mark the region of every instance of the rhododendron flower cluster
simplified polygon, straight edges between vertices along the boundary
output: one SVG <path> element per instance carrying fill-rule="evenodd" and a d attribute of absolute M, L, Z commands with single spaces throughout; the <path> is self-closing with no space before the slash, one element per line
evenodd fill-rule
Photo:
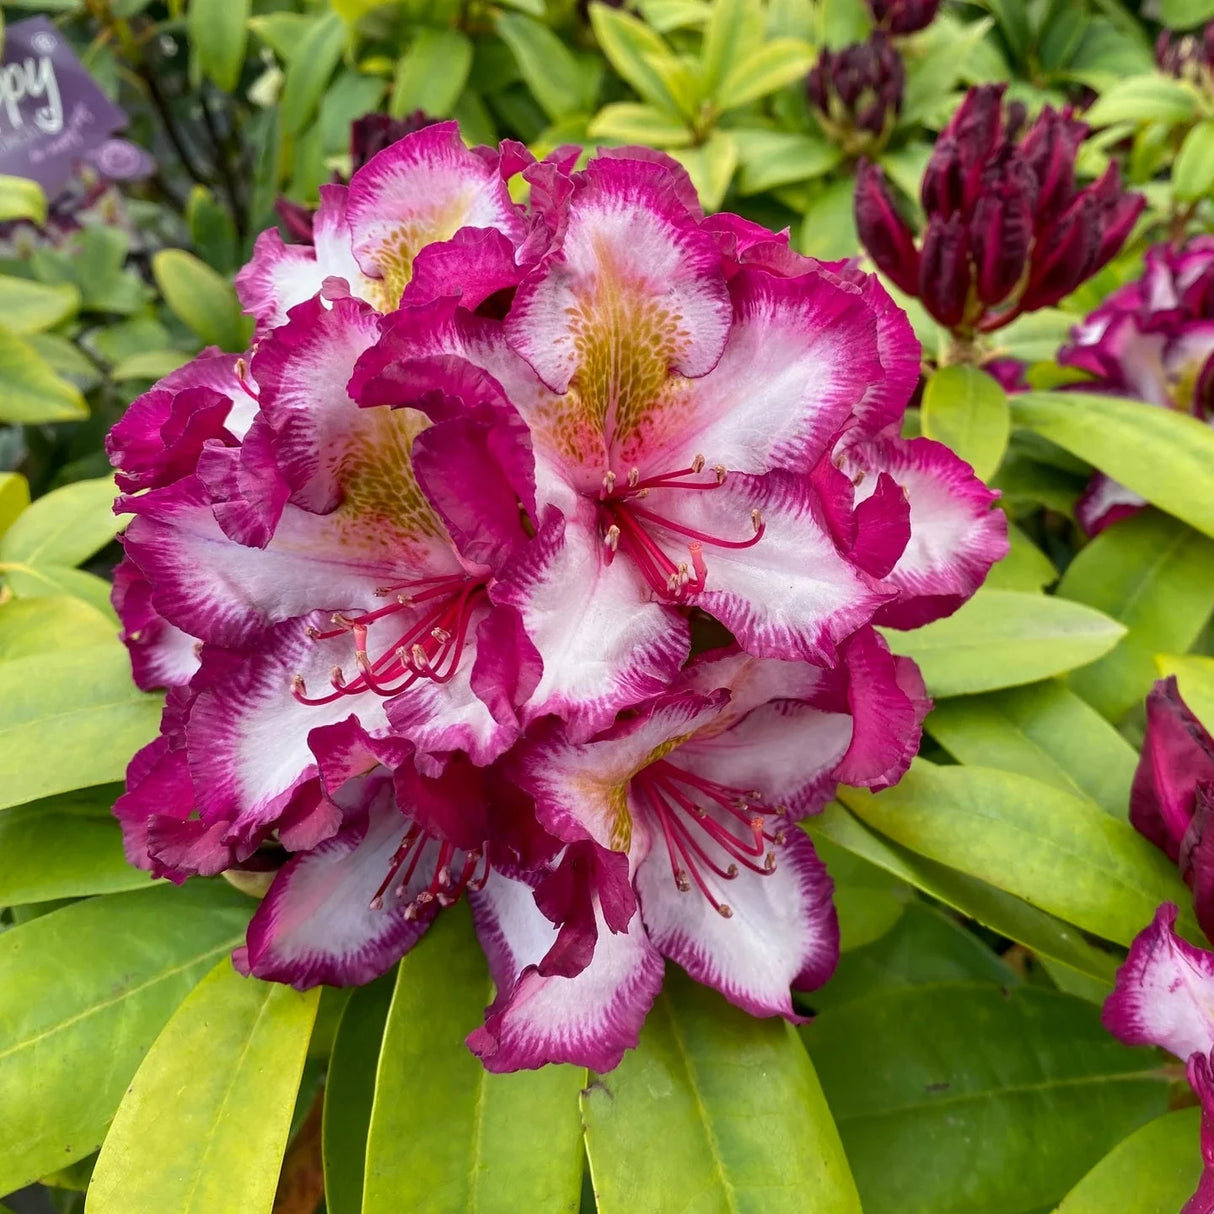
<path fill-rule="evenodd" d="M 1214 237 L 1197 236 L 1180 249 L 1164 243 L 1147 251 L 1144 271 L 1139 278 L 1115 291 L 1072 331 L 1071 340 L 1059 353 L 1059 362 L 1089 372 L 1093 380 L 1076 386 L 1082 390 L 1128 397 L 1161 407 L 1174 409 L 1214 425 Z M 1096 473 L 1076 511 L 1080 523 L 1090 535 L 1144 507 L 1146 501 L 1103 474 Z"/>
<path fill-rule="evenodd" d="M 901 58 L 886 34 L 877 32 L 866 42 L 845 47 L 840 51 L 823 50 L 806 80 L 806 93 L 822 127 L 847 151 L 874 153 L 885 144 L 901 111 L 905 81 L 905 69 Z"/>
<path fill-rule="evenodd" d="M 1203 1109 L 1201 1144 L 1204 1166 L 1199 1188 L 1181 1214 L 1210 1214 L 1214 1209 L 1214 953 L 1194 946 L 1175 933 L 1177 906 L 1161 905 L 1152 924 L 1136 938 L 1104 1009 L 1105 1026 L 1128 1045 L 1159 1045 L 1185 1062 L 1187 1077 Z M 1195 916 L 1208 938 L 1214 942 L 1214 833 L 1209 829 L 1214 810 L 1214 739 L 1181 698 L 1175 678 L 1158 681 L 1148 698 L 1146 738 L 1132 789 L 1130 819 L 1137 829 L 1175 862 L 1194 895 Z"/>
<path fill-rule="evenodd" d="M 1022 103 L 1003 104 L 1004 85 L 984 85 L 971 90 L 938 140 L 921 182 L 921 200 L 928 224 L 917 248 L 911 228 L 897 211 L 879 166 L 863 163 L 857 177 L 855 208 L 858 235 L 876 264 L 900 289 L 919 298 L 930 315 L 943 326 L 965 336 L 995 331 L 1024 313 L 1055 304 L 1110 261 L 1122 247 L 1146 201 L 1141 195 L 1124 193 L 1115 163 L 1098 181 L 1080 189 L 1075 182 L 1075 160 L 1088 128 L 1067 109 L 1059 112 L 1047 105 L 1030 126 Z"/>
<path fill-rule="evenodd" d="M 366 982 L 395 964 L 446 905 L 468 899 L 498 994 L 470 1045 L 495 1070 L 569 1061 L 607 1070 L 635 1040 L 669 958 L 755 1014 L 796 1017 L 789 989 L 812 989 L 831 973 L 839 949 L 830 880 L 798 822 L 824 805 L 839 780 L 878 789 L 897 780 L 915 752 L 927 700 L 914 663 L 893 656 L 874 626 L 912 627 L 954 611 L 1007 548 L 1004 519 L 968 466 L 936 442 L 898 437 L 920 356 L 907 322 L 873 277 L 796 255 L 784 238 L 732 215 L 703 216 L 685 173 L 666 157 L 641 149 L 604 152 L 576 172 L 577 148 L 537 162 L 519 145 L 466 149 L 453 123 L 425 128 L 379 152 L 344 185 L 323 186 L 310 247 L 264 232 L 237 285 L 258 329 L 245 357 L 206 351 L 135 402 L 108 440 L 129 521 L 116 598 L 138 683 L 169 688 L 161 735 L 134 759 L 117 809 L 131 861 L 173 880 L 241 868 L 272 876 L 236 961 L 245 972 L 302 986 Z"/>

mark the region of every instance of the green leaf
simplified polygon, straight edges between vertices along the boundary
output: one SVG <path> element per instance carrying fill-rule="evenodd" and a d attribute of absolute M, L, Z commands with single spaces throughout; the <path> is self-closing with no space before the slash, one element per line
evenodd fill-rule
<path fill-rule="evenodd" d="M 1075 795 L 1087 797 L 1114 817 L 1124 820 L 1128 812 L 1129 792 L 1137 762 L 1136 750 L 1097 712 L 1060 682 L 1050 681 L 996 692 L 941 701 L 925 721 L 926 730 L 962 764 L 996 768 L 1036 778 Z"/>
<path fill-rule="evenodd" d="M 890 990 L 825 1011 L 803 1030 L 856 1175 L 866 1214 L 958 1214 L 1027 1212 L 1049 1207 L 1118 1140 L 1167 1108 L 1168 1080 L 1152 1054 L 1125 1048 L 1102 1029 L 1096 1007 L 1068 995 L 1026 986 L 1009 991 L 988 983 L 955 983 Z M 1124 1213 L 1118 1202 L 1107 1209 Z"/>
<path fill-rule="evenodd" d="M 0 660 L 6 661 L 38 653 L 103 645 L 112 641 L 117 631 L 113 618 L 78 598 L 66 596 L 48 596 L 33 598 L 12 598 L 0 604 Z"/>
<path fill-rule="evenodd" d="M 710 212 L 720 208 L 737 163 L 737 143 L 732 134 L 719 130 L 713 132 L 704 143 L 696 147 L 672 149 L 671 154 L 687 171 L 705 209 Z"/>
<path fill-rule="evenodd" d="M 692 134 L 680 117 L 667 111 L 645 104 L 629 102 L 617 102 L 603 107 L 588 125 L 587 132 L 593 139 L 613 141 L 620 143 L 641 143 L 660 148 L 672 148 L 684 146 L 692 140 Z"/>
<path fill-rule="evenodd" d="M 990 17 L 962 26 L 955 32 L 942 30 L 943 36 L 936 36 L 935 43 L 927 53 L 908 63 L 903 104 L 899 120 L 903 125 L 931 119 L 943 107 L 947 107 L 949 96 L 960 79 L 970 54 L 987 35 L 994 23 Z"/>
<path fill-rule="evenodd" d="M 613 1071 L 598 1078 L 582 1096 L 587 1148 L 598 1214 L 627 1214 L 661 1208 L 665 1199 L 677 1194 L 683 1208 L 710 1211 L 761 1211 L 765 1214 L 860 1214 L 860 1204 L 837 1131 L 812 1066 L 793 1029 L 785 1021 L 755 1019 L 670 966 L 661 992 L 648 1016 L 637 1048 Z"/>
<path fill-rule="evenodd" d="M 209 969 L 243 939 L 252 903 L 220 881 L 176 887 L 167 886 L 81 901 L 0 933 L 0 1105 L 5 1111 L 6 1133 L 0 1141 L 0 1191 L 11 1192 L 95 1150 L 143 1056 L 175 1008 Z M 186 1112 L 176 1100 L 171 1106 L 170 1125 Z M 209 1051 L 190 1060 L 196 1075 Z"/>
<path fill-rule="evenodd" d="M 44 564 L 75 566 L 92 556 L 113 538 L 122 522 L 112 511 L 116 491 L 112 477 L 77 481 L 44 495 L 25 510 L 0 541 L 0 562 L 18 562 L 34 566 Z"/>
<path fill-rule="evenodd" d="M 57 375 L 31 345 L 17 337 L 0 329 L 0 380 L 4 385 L 4 391 L 0 398 L 0 422 L 31 424 L 75 420 L 88 416 L 88 408 L 78 388 Z"/>
<path fill-rule="evenodd" d="M 548 116 L 553 121 L 590 108 L 592 104 L 597 79 L 550 29 L 533 18 L 519 14 L 498 13 L 495 20 L 495 28 L 514 54 L 524 81 Z"/>
<path fill-rule="evenodd" d="M 830 180 L 815 191 L 805 212 L 800 232 L 800 251 L 810 256 L 828 260 L 853 256 L 858 245 L 854 216 L 854 179 L 849 173 Z"/>
<path fill-rule="evenodd" d="M 637 0 L 636 8 L 651 27 L 662 34 L 677 29 L 703 26 L 713 13 L 713 6 L 705 0 Z"/>
<path fill-rule="evenodd" d="M 931 375 L 925 387 L 921 409 L 922 432 L 925 436 L 945 444 L 970 464 L 981 479 L 988 480 L 998 467 L 1006 449 L 1010 430 L 1010 416 L 1006 393 L 992 377 L 975 367 L 955 365 L 942 367 Z"/>
<path fill-rule="evenodd" d="M 1128 946 L 1162 901 L 1186 902 L 1185 890 L 1172 863 L 1125 822 L 1113 818 L 1093 803 L 1034 779 L 1009 772 L 972 766 L 938 767 L 917 759 L 900 784 L 878 795 L 855 789 L 840 790 L 840 799 L 867 825 L 915 852 L 987 882 L 1095 935 Z"/>
<path fill-rule="evenodd" d="M 156 735 L 162 698 L 139 691 L 131 681 L 129 661 L 124 647 L 115 640 L 107 644 L 36 655 L 0 663 L 0 809 L 50 795 L 120 779 L 133 752 Z"/>
<path fill-rule="evenodd" d="M 970 694 L 1034 682 L 1084 665 L 1108 653 L 1126 632 L 1124 626 L 1093 609 L 1063 599 L 1031 593 L 981 588 L 968 603 L 950 616 L 909 632 L 882 630 L 893 652 L 913 658 L 920 666 L 930 693 L 937 697 Z"/>
<path fill-rule="evenodd" d="M 1194 655 L 1187 656 L 1161 655 L 1155 660 L 1161 676 L 1173 675 L 1177 677 L 1180 694 L 1190 709 L 1210 732 L 1214 733 L 1214 658 Z"/>
<path fill-rule="evenodd" d="M 834 902 L 840 926 L 840 947 L 844 952 L 862 948 L 883 937 L 899 920 L 913 896 L 910 886 L 873 864 L 827 841 L 819 840 L 816 845 L 820 857 L 826 865 L 834 885 Z"/>
<path fill-rule="evenodd" d="M 173 1015 L 142 1062 L 120 1104 L 93 1173 L 86 1207 L 88 1214 L 127 1214 L 134 1210 L 172 1210 L 176 1214 L 270 1214 L 320 990 L 300 993 L 284 985 L 241 976 L 225 957 L 200 982 Z"/>
<path fill-rule="evenodd" d="M 803 78 L 814 64 L 815 54 L 812 47 L 802 40 L 793 38 L 775 38 L 767 41 L 750 52 L 729 71 L 715 92 L 715 101 L 722 110 L 728 110 L 748 104 Z"/>
<path fill-rule="evenodd" d="M 96 793 L 79 793 L 23 805 L 0 813 L 0 905 L 13 906 L 145 888 L 151 881 L 148 873 L 132 867 L 124 857 L 120 826 L 110 811 L 117 792 L 110 785 Z"/>
<path fill-rule="evenodd" d="M 1071 687 L 1112 720 L 1118 720 L 1146 695 L 1155 678 L 1154 655 L 1163 652 L 1184 652 L 1195 642 L 1214 607 L 1214 541 L 1173 518 L 1154 511 L 1145 511 L 1103 531 L 1074 558 L 1058 587 L 1058 595 L 1095 607 L 1124 624 L 1129 629 L 1114 649 L 1100 660 L 1070 676 Z"/>
<path fill-rule="evenodd" d="M 35 181 L 22 177 L 0 174 L 0 221 L 27 219 L 40 226 L 47 221 L 47 199 L 40 185 Z"/>
<path fill-rule="evenodd" d="M 754 0 L 714 0 L 705 26 L 700 56 L 700 71 L 706 93 L 711 96 L 739 64 L 762 45 L 765 15 L 761 5 Z"/>
<path fill-rule="evenodd" d="M 865 41 L 871 31 L 872 25 L 871 13 L 863 0 L 822 0 L 819 10 L 823 43 L 832 50 L 842 49 L 846 45 Z"/>
<path fill-rule="evenodd" d="M 1085 120 L 1094 127 L 1105 126 L 1124 121 L 1139 123 L 1159 121 L 1170 125 L 1190 121 L 1197 111 L 1198 99 L 1194 91 L 1175 79 L 1152 73 L 1123 80 L 1104 93 L 1085 113 Z"/>
<path fill-rule="evenodd" d="M 227 208 L 219 203 L 212 192 L 202 185 L 195 185 L 190 194 L 187 205 L 186 219 L 194 249 L 201 260 L 223 274 L 232 275 L 239 265 L 237 232 L 234 221 Z"/>
<path fill-rule="evenodd" d="M 336 12 L 327 12 L 312 19 L 308 29 L 299 40 L 287 68 L 284 86 L 280 101 L 280 117 L 287 135 L 298 135 L 312 118 L 326 85 L 344 50 L 348 35 L 348 28 Z"/>
<path fill-rule="evenodd" d="M 342 1013 L 329 1062 L 325 1086 L 322 1134 L 326 1214 L 361 1214 L 366 1146 L 375 1089 L 375 1081 L 385 1026 L 396 978 L 391 972 L 367 986 L 354 989 Z"/>
<path fill-rule="evenodd" d="M 79 289 L 70 284 L 44 284 L 32 280 L 0 274 L 0 326 L 9 332 L 21 336 L 27 336 L 53 327 L 77 312 L 81 301 Z"/>
<path fill-rule="evenodd" d="M 652 66 L 652 59 L 673 59 L 672 52 L 660 36 L 635 17 L 602 3 L 592 3 L 589 8 L 591 24 L 600 49 L 621 77 L 631 85 L 644 100 L 661 109 L 678 112 L 678 104 Z"/>
<path fill-rule="evenodd" d="M 236 90 L 244 63 L 247 38 L 247 24 L 251 9 L 250 0 L 190 0 L 187 11 L 187 25 L 188 39 L 200 70 L 222 90 L 230 93 Z"/>
<path fill-rule="evenodd" d="M 1009 590 L 1038 592 L 1059 579 L 1059 574 L 1052 562 L 1015 524 L 1008 523 L 1009 554 L 991 568 L 984 585 L 991 588 Z"/>
<path fill-rule="evenodd" d="M 844 954 L 828 984 L 806 997 L 816 1013 L 888 988 L 970 980 L 996 982 L 1007 989 L 1021 984 L 1020 976 L 975 934 L 947 912 L 914 899 L 888 934 L 864 947 Z"/>
<path fill-rule="evenodd" d="M 0 473 L 0 536 L 4 535 L 16 519 L 30 504 L 29 485 L 24 476 L 14 472 Z"/>
<path fill-rule="evenodd" d="M 837 801 L 807 823 L 806 829 L 816 841 L 822 838 L 865 859 L 915 886 L 939 901 L 1043 957 L 1054 959 L 1100 982 L 1110 989 L 1119 958 L 1093 946 L 1078 930 L 1034 906 L 987 883 L 921 856 L 871 831 Z"/>
<path fill-rule="evenodd" d="M 1165 1114 L 1137 1130 L 1112 1149 L 1067 1195 L 1058 1208 L 1057 1214 L 1107 1214 L 1114 1209 L 1119 1214 L 1169 1214 L 1183 1205 L 1196 1189 L 1202 1169 L 1200 1152 L 1198 1148 L 1201 1114 L 1198 1108 L 1187 1108 Z"/>
<path fill-rule="evenodd" d="M 149 351 L 131 355 L 123 359 L 110 369 L 110 378 L 117 383 L 138 379 L 158 380 L 190 361 L 190 357 L 179 350 L 166 349 Z"/>
<path fill-rule="evenodd" d="M 167 304 L 174 314 L 206 344 L 213 344 L 230 351 L 244 350 L 250 330 L 250 320 L 242 315 L 240 303 L 230 282 L 190 253 L 179 249 L 164 249 L 155 254 L 152 260 L 153 274 Z"/>
<path fill-rule="evenodd" d="M 1185 137 L 1173 166 L 1173 186 L 1176 197 L 1187 202 L 1205 197 L 1214 185 L 1214 119 L 1206 119 L 1193 127 Z"/>
<path fill-rule="evenodd" d="M 1207 21 L 1214 17 L 1214 0 L 1161 0 L 1161 14 L 1163 23 L 1171 29 L 1178 30 L 1190 29 Z"/>
<path fill-rule="evenodd" d="M 734 132 L 738 142 L 740 165 L 738 188 L 742 195 L 755 194 L 780 186 L 821 176 L 833 170 L 842 160 L 843 152 L 819 134 L 748 129 Z"/>
<path fill-rule="evenodd" d="M 576 1208 L 581 1182 L 582 1160 L 577 1094 L 585 1082 L 585 1071 L 569 1066 L 549 1066 L 537 1071 L 491 1075 L 468 1050 L 463 1039 L 482 1021 L 492 990 L 466 907 L 460 906 L 442 915 L 400 965 L 383 1040 L 369 1130 L 362 1214 L 441 1214 L 464 1209 L 493 1214 Z"/>
<path fill-rule="evenodd" d="M 117 618 L 110 604 L 111 584 L 97 575 L 67 566 L 48 564 L 33 566 L 14 562 L 0 568 L 9 591 L 18 598 L 35 599 L 68 595 L 79 599 L 116 624 Z"/>
<path fill-rule="evenodd" d="M 408 50 L 398 62 L 392 93 L 388 105 L 389 114 L 398 118 L 418 109 L 436 117 L 445 117 L 449 114 L 467 83 L 472 61 L 473 47 L 467 36 L 455 29 L 424 26 L 418 29 Z"/>

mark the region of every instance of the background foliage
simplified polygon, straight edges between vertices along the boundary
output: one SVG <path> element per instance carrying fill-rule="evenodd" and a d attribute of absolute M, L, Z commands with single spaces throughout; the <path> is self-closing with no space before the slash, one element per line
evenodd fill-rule
<path fill-rule="evenodd" d="M 900 786 L 878 796 L 847 789 L 810 828 L 837 884 L 845 953 L 804 1027 L 755 1020 L 673 974 L 634 1052 L 607 1077 L 565 1068 L 489 1076 L 462 1045 L 491 995 L 463 908 L 445 917 L 394 974 L 357 991 L 302 994 L 238 977 L 227 961 L 254 903 L 220 879 L 156 886 L 125 864 L 110 808 L 130 754 L 155 733 L 160 700 L 133 688 L 105 581 L 118 553 L 103 435 L 134 397 L 205 344 L 242 351 L 252 332 L 229 283 L 280 196 L 313 204 L 320 184 L 349 170 L 349 122 L 368 110 L 458 117 L 470 142 L 517 138 L 541 154 L 561 143 L 651 143 L 684 163 L 705 202 L 790 231 L 799 250 L 829 259 L 859 252 L 851 210 L 857 148 L 814 118 L 802 82 L 821 51 L 864 40 L 872 21 L 862 0 L 638 0 L 626 7 L 547 0 L 175 0 L 47 0 L 3 6 L 6 18 L 52 14 L 160 164 L 156 176 L 64 231 L 44 229 L 48 204 L 26 181 L 0 182 L 0 824 L 0 1195 L 41 1181 L 58 1211 L 97 1214 L 290 1211 L 328 1212 L 666 1210 L 903 1214 L 1171 1214 L 1192 1190 L 1199 1168 L 1195 1117 L 1177 1069 L 1162 1054 L 1124 1048 L 1101 1030 L 1097 1010 L 1127 945 L 1161 900 L 1189 901 L 1173 869 L 1125 820 L 1146 691 L 1159 672 L 1176 672 L 1189 705 L 1214 727 L 1214 430 L 1177 413 L 1068 390 L 1054 356 L 1073 323 L 1138 269 L 1150 241 L 1209 229 L 1214 171 L 1214 93 L 1156 72 L 1151 47 L 1160 25 L 1191 30 L 1214 15 L 1211 0 L 1030 0 L 949 3 L 928 29 L 897 41 L 908 75 L 901 112 L 870 151 L 909 202 L 938 133 L 969 84 L 1003 80 L 1026 105 L 1091 103 L 1082 170 L 1095 177 L 1113 155 L 1150 203 L 1123 255 L 1067 300 L 1003 329 L 988 353 L 1024 361 L 1031 390 L 1010 396 L 979 367 L 949 364 L 946 338 L 913 301 L 905 301 L 924 345 L 925 384 L 913 424 L 956 449 L 1002 492 L 1014 542 L 984 589 L 955 616 L 888 640 L 920 663 L 935 702 L 921 756 Z M 1073 507 L 1094 467 L 1153 502 L 1151 509 L 1085 543 Z"/>

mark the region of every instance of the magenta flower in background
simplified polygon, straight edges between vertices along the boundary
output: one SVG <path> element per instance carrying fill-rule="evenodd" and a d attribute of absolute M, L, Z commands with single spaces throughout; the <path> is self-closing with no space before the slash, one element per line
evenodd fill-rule
<path fill-rule="evenodd" d="M 927 703 L 914 664 L 891 656 L 871 625 L 913 626 L 956 610 L 1006 551 L 1006 526 L 991 493 L 947 447 L 898 435 L 920 360 L 908 323 L 873 277 L 795 255 L 786 240 L 732 215 L 704 217 L 684 171 L 644 148 L 606 152 L 575 173 L 576 149 L 537 162 L 519 145 L 467 150 L 453 124 L 436 124 L 380 150 L 345 185 L 324 186 L 311 247 L 265 232 L 237 283 L 259 333 L 245 357 L 206 352 L 135 401 L 108 439 L 129 521 L 115 597 L 139 685 L 170 687 L 160 736 L 133 759 L 117 810 L 131 862 L 177 881 L 239 867 L 273 874 L 236 962 L 249 973 L 302 986 L 366 982 L 398 961 L 442 907 L 468 897 L 499 994 L 470 1044 L 493 1070 L 569 1061 L 607 1069 L 634 1043 L 668 956 L 754 1013 L 796 1016 L 788 991 L 824 982 L 838 956 L 830 880 L 797 822 L 822 807 L 840 780 L 879 789 L 899 778 L 916 749 Z M 527 208 L 513 202 L 506 183 L 520 172 L 531 189 Z"/>
<path fill-rule="evenodd" d="M 1059 351 L 1058 362 L 1087 371 L 1093 379 L 1079 386 L 1083 390 L 1130 397 L 1158 407 L 1176 409 L 1214 425 L 1214 237 L 1198 236 L 1179 249 L 1164 243 L 1148 250 L 1142 276 L 1114 292 L 1072 331 L 1070 342 Z M 1108 525 L 1143 508 L 1145 500 L 1104 475 L 1096 473 L 1077 509 L 1077 517 L 1087 532 L 1094 535 Z"/>
<path fill-rule="evenodd" d="M 1054 305 L 1111 260 L 1121 248 L 1146 201 L 1140 195 L 1124 193 L 1114 164 L 1100 180 L 1080 190 L 1075 181 L 1075 159 L 1088 127 L 1065 110 L 1060 113 L 1047 105 L 1030 126 L 1021 103 L 1003 104 L 1003 85 L 985 85 L 972 88 L 937 142 L 920 187 L 927 225 L 920 244 L 898 211 L 878 165 L 862 164 L 857 179 L 855 210 L 858 233 L 874 262 L 900 289 L 918 298 L 938 323 L 962 336 L 995 331 L 1025 312 Z"/>

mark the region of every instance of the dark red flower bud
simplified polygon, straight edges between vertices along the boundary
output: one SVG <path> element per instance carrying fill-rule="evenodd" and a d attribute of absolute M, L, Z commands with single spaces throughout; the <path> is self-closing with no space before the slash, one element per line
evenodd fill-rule
<path fill-rule="evenodd" d="M 981 166 L 995 151 L 1002 140 L 1003 127 L 1002 112 L 1002 99 L 1006 85 L 981 85 L 971 89 L 945 130 L 956 140 L 963 166 Z"/>
<path fill-rule="evenodd" d="M 831 91 L 830 82 L 834 57 L 831 51 L 823 49 L 818 60 L 808 75 L 806 81 L 806 90 L 810 103 L 822 113 L 828 113 L 830 106 Z"/>
<path fill-rule="evenodd" d="M 1032 209 L 1035 183 L 1026 166 L 1013 156 L 1005 165 L 988 172 L 970 227 L 970 242 L 975 271 L 975 283 L 979 299 L 988 307 L 1004 302 L 1020 281 L 1025 271 L 1033 236 Z"/>
<path fill-rule="evenodd" d="M 1145 196 L 1123 193 L 1117 166 L 1111 163 L 1102 177 L 1092 189 L 1100 207 L 1101 240 L 1090 274 L 1101 269 L 1120 251 L 1146 204 Z"/>
<path fill-rule="evenodd" d="M 274 208 L 282 224 L 290 238 L 298 243 L 309 244 L 313 243 L 313 212 L 311 208 L 280 195 L 274 204 Z"/>
<path fill-rule="evenodd" d="M 960 326 L 968 310 L 971 276 L 967 227 L 961 215 L 955 214 L 947 218 L 933 217 L 924 238 L 921 256 L 919 296 L 928 312 L 941 324 L 950 329 Z"/>
<path fill-rule="evenodd" d="M 1038 185 L 1035 219 L 1039 225 L 1052 222 L 1067 208 L 1074 196 L 1074 166 L 1079 147 L 1088 129 L 1085 124 L 1071 116 L 1069 110 L 1060 113 L 1047 105 L 1020 142 L 1020 153 L 1033 173 Z"/>
<path fill-rule="evenodd" d="M 964 206 L 965 187 L 964 170 L 956 139 L 946 132 L 940 136 L 925 171 L 921 186 L 921 200 L 924 210 L 929 217 L 933 216 L 948 217 Z"/>
<path fill-rule="evenodd" d="M 353 171 L 357 171 L 378 153 L 407 135 L 436 123 L 441 120 L 427 116 L 420 108 L 401 119 L 395 119 L 384 113 L 369 113 L 355 120 L 351 127 L 350 151 Z"/>
<path fill-rule="evenodd" d="M 1101 243 L 1100 204 L 1090 189 L 1076 197 L 1066 212 L 1044 235 L 1040 233 L 1033 253 L 1029 282 L 1021 301 L 1021 311 L 1053 306 L 1092 273 Z"/>
<path fill-rule="evenodd" d="M 851 45 L 838 52 L 824 51 L 806 79 L 807 96 L 819 114 L 822 124 L 849 151 L 868 151 L 887 134 L 901 108 L 905 71 L 901 58 L 883 33 L 876 33 L 865 43 Z M 871 139 L 851 140 L 852 132 L 864 132 Z"/>
<path fill-rule="evenodd" d="M 866 161 L 861 161 L 857 173 L 855 200 L 855 222 L 860 239 L 879 269 L 904 292 L 913 295 L 918 294 L 920 278 L 920 256 L 915 247 L 911 229 L 898 212 L 890 195 L 881 168 Z"/>
<path fill-rule="evenodd" d="M 922 30 L 933 21 L 940 7 L 940 0 L 867 0 L 876 27 L 891 34 L 904 35 Z"/>

